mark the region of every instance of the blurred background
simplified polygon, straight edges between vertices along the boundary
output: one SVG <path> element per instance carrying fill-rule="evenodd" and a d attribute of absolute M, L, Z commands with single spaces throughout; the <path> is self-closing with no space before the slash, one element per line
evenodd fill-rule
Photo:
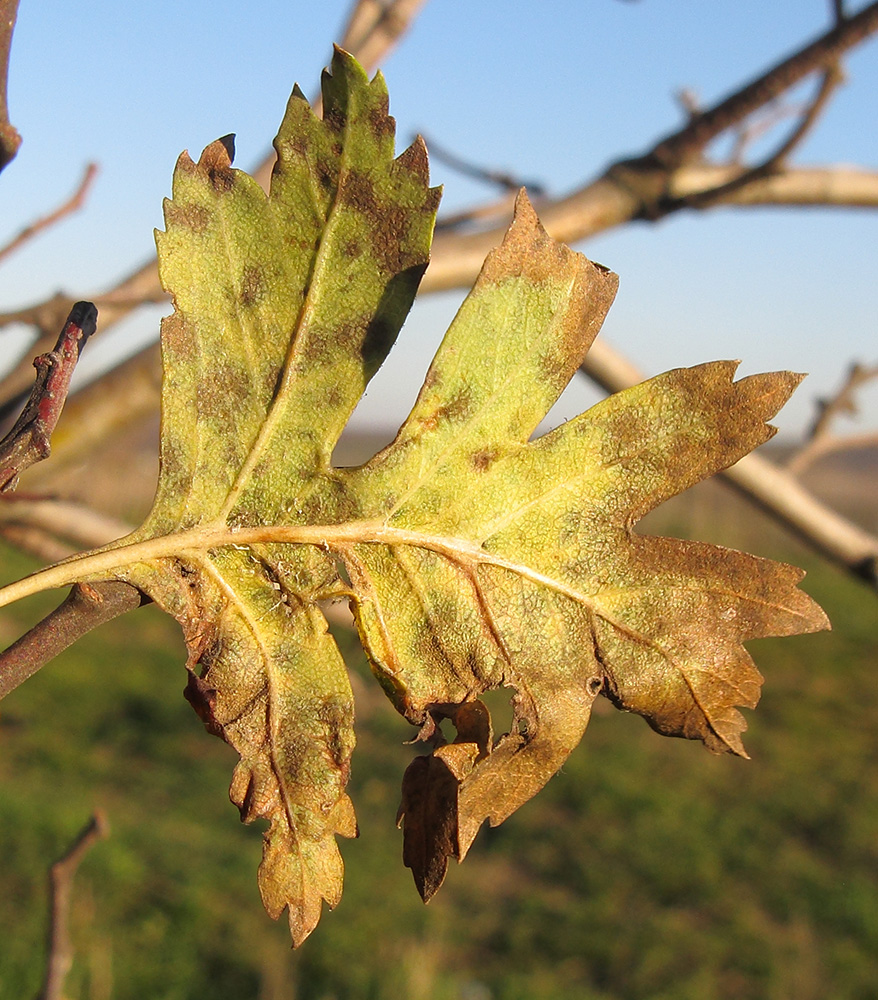
<path fill-rule="evenodd" d="M 695 1000 L 864 1000 L 878 996 L 878 605 L 875 590 L 826 560 L 723 486 L 712 481 L 661 507 L 639 530 L 701 538 L 796 563 L 809 571 L 804 586 L 828 611 L 833 632 L 751 644 L 767 686 L 745 739 L 752 761 L 712 757 L 699 745 L 665 739 L 602 702 L 581 745 L 545 790 L 496 830 L 483 829 L 467 860 L 424 908 L 403 865 L 395 818 L 411 733 L 371 679 L 350 629 L 334 627 L 354 678 L 359 726 L 351 789 L 362 836 L 341 846 L 347 865 L 345 897 L 300 950 L 291 953 L 287 928 L 264 915 L 255 885 L 262 831 L 241 826 L 226 794 L 235 754 L 204 730 L 181 695 L 185 654 L 176 623 L 147 607 L 88 635 L 0 704 L 0 999 L 36 996 L 44 970 L 48 870 L 97 807 L 108 815 L 112 835 L 88 853 L 76 878 L 70 917 L 75 959 L 65 990 L 69 999 L 364 1000 L 402 997 L 465 1000 L 691 998 Z M 78 298 L 109 289 L 149 260 L 176 156 L 235 131 L 238 167 L 254 167 L 266 154 L 294 81 L 312 96 L 351 7 L 346 0 L 309 4 L 268 0 L 252 10 L 219 3 L 39 5 L 22 0 L 10 60 L 9 109 L 24 145 L 0 178 L 1 244 L 68 197 L 91 160 L 100 166 L 84 206 L 0 262 L 0 309 L 11 314 L 62 290 Z M 435 150 L 541 191 L 547 205 L 683 125 L 693 103 L 706 108 L 832 26 L 836 6 L 825 1 L 692 5 L 672 0 L 553 2 L 520 6 L 428 0 L 382 62 L 401 148 L 420 130 Z M 780 416 L 773 463 L 794 457 L 825 400 L 838 399 L 851 363 L 878 364 L 878 245 L 875 208 L 718 207 L 619 226 L 576 245 L 621 275 L 621 291 L 601 335 L 648 374 L 716 358 L 742 357 L 742 374 L 783 367 L 812 373 Z M 403 417 L 464 290 L 451 288 L 419 300 L 387 365 L 373 382 L 338 455 L 342 463 L 361 460 L 387 440 Z M 878 533 L 878 380 L 866 378 L 833 414 L 833 438 L 857 437 L 858 447 L 830 447 L 801 472 L 804 485 L 864 532 Z M 48 482 L 56 493 L 88 500 L 107 515 L 136 524 L 148 508 L 156 473 L 157 420 L 153 412 L 106 439 L 97 454 L 75 456 Z M 794 153 L 797 164 L 877 169 L 878 41 L 864 41 L 843 58 L 845 81 Z M 165 303 L 134 311 L 86 348 L 77 387 L 154 340 Z M 433 155 L 432 180 L 444 185 L 447 216 L 499 199 L 504 192 Z M 48 594 L 2 612 L 0 638 L 5 645 L 54 604 Z M 600 394 L 584 377 L 563 396 L 551 419 L 572 418 Z M 0 333 L 0 362 L 12 367 L 32 335 L 27 323 L 10 323 Z M 783 131 L 812 96 L 813 81 L 766 114 Z M 2 548 L 2 583 L 36 568 L 34 559 L 9 546 Z M 756 162 L 779 140 L 754 128 L 745 152 Z M 737 138 L 727 135 L 707 152 L 725 163 Z"/>

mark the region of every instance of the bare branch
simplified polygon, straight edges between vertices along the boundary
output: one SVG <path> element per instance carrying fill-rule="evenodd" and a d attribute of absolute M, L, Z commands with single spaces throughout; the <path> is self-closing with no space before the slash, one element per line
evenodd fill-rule
<path fill-rule="evenodd" d="M 60 541 L 50 533 L 39 527 L 12 523 L 1 523 L 0 528 L 0 540 L 45 564 L 58 562 L 76 553 L 78 548 Z"/>
<path fill-rule="evenodd" d="M 17 131 L 9 122 L 7 96 L 8 66 L 12 37 L 17 15 L 18 0 L 0 0 L 0 172 L 14 158 L 21 143 L 21 138 Z"/>
<path fill-rule="evenodd" d="M 754 181 L 768 176 L 778 171 L 785 160 L 803 140 L 816 123 L 834 91 L 844 77 L 838 64 L 833 64 L 824 73 L 816 95 L 788 137 L 759 165 L 745 169 L 735 178 L 712 189 L 708 189 L 689 196 L 683 200 L 683 205 L 690 207 L 707 207 L 722 201 L 734 192 L 745 188 Z"/>
<path fill-rule="evenodd" d="M 0 248 L 0 261 L 9 256 L 31 239 L 43 231 L 82 208 L 98 171 L 97 163 L 88 163 L 76 191 L 61 205 L 47 215 L 36 220 L 22 230 L 4 246 Z"/>
<path fill-rule="evenodd" d="M 854 362 L 840 390 L 831 398 L 818 400 L 818 413 L 808 433 L 805 445 L 794 453 L 786 468 L 792 474 L 798 476 L 817 459 L 830 452 L 867 446 L 878 441 L 878 435 L 871 433 L 838 437 L 831 432 L 830 425 L 839 414 L 857 414 L 855 392 L 864 384 L 878 377 L 878 365 L 869 367 Z"/>
<path fill-rule="evenodd" d="M 373 71 L 384 58 L 393 50 L 410 27 L 426 0 L 355 0 L 342 35 L 340 46 L 355 56 L 368 72 Z"/>
<path fill-rule="evenodd" d="M 46 457 L 50 454 L 50 439 L 66 400 L 71 378 L 83 345 L 96 328 L 97 311 L 91 302 L 79 302 L 71 310 L 53 351 L 36 358 L 33 363 L 37 370 L 37 377 L 29 400 L 20 416 L 9 433 L 0 443 L 0 493 L 15 489 L 20 472 Z"/>
<path fill-rule="evenodd" d="M 799 477 L 809 468 L 827 455 L 848 451 L 856 451 L 874 447 L 878 447 L 878 431 L 838 436 L 829 433 L 817 439 L 795 452 L 786 466 L 787 473 Z"/>
<path fill-rule="evenodd" d="M 468 208 L 462 211 L 450 214 L 443 214 L 436 220 L 435 233 L 457 230 L 474 223 L 480 223 L 484 224 L 485 220 L 503 218 L 508 220 L 511 216 L 517 194 L 511 192 L 495 200 Z"/>
<path fill-rule="evenodd" d="M 0 654 L 0 700 L 8 694 L 69 646 L 94 628 L 150 601 L 140 591 L 121 580 L 91 584 L 76 584 L 62 604 Z"/>
<path fill-rule="evenodd" d="M 647 156 L 658 164 L 672 169 L 702 152 L 711 141 L 781 95 L 813 72 L 838 61 L 842 55 L 878 30 L 878 0 L 854 15 L 837 22 L 832 29 L 735 92 L 710 109 L 698 114 L 682 129 L 662 139 Z"/>
<path fill-rule="evenodd" d="M 95 843 L 109 835 L 109 825 L 103 811 L 96 811 L 87 825 L 83 828 L 70 848 L 51 868 L 49 873 L 50 917 L 48 936 L 48 951 L 45 981 L 38 996 L 38 1000 L 63 1000 L 64 983 L 72 965 L 73 954 L 68 925 L 70 903 L 74 876 L 84 856 Z"/>
<path fill-rule="evenodd" d="M 712 109 L 702 112 L 689 126 L 667 138 L 639 159 L 620 161 L 580 189 L 541 208 L 541 219 L 553 237 L 571 243 L 635 219 L 658 219 L 669 210 L 682 209 L 679 198 L 733 179 L 741 170 L 732 166 L 713 166 L 692 162 L 673 170 L 657 162 L 662 147 L 691 149 L 692 135 L 704 136 L 703 145 L 812 72 L 856 45 L 878 29 L 878 0 L 868 7 Z M 724 205 L 837 205 L 874 208 L 878 203 L 878 174 L 863 170 L 825 168 L 807 171 L 783 170 L 780 174 L 758 179 L 724 197 Z M 502 240 L 508 219 L 487 231 L 464 234 L 441 233 L 434 244 L 431 263 L 421 285 L 422 291 L 437 291 L 470 284 L 488 252 Z M 165 300 L 152 259 L 114 289 L 94 299 L 101 311 L 103 332 L 140 303 Z M 57 315 L 59 297 L 28 309 L 0 315 L 0 326 L 12 322 L 32 322 L 46 330 L 46 313 Z M 14 392 L 22 391 L 21 372 L 0 381 L 0 406 Z M 275 159 L 273 151 L 253 173 L 265 187 Z M 353 46 L 354 53 L 363 61 L 364 55 Z M 418 4 L 407 9 L 412 17 Z"/>
<path fill-rule="evenodd" d="M 878 172 L 844 167 L 784 168 L 768 177 L 754 179 L 744 188 L 732 190 L 724 196 L 720 204 L 737 207 L 831 207 L 878 208 Z M 563 242 L 574 243 L 642 217 L 644 190 L 626 183 L 624 168 L 616 164 L 603 175 L 572 194 L 540 206 L 540 219 L 551 236 Z M 488 252 L 500 243 L 509 224 L 510 215 L 489 230 L 468 233 L 438 232 L 431 253 L 431 261 L 420 287 L 421 292 L 436 292 L 466 286 L 475 279 Z M 698 192 L 711 189 L 734 179 L 743 169 L 737 166 L 700 163 L 684 166 L 656 184 L 649 218 L 653 222 L 662 216 L 663 206 L 677 212 Z"/>
<path fill-rule="evenodd" d="M 846 380 L 836 395 L 830 399 L 819 401 L 819 412 L 809 431 L 808 438 L 812 440 L 827 433 L 832 420 L 839 414 L 849 414 L 854 415 L 858 412 L 855 397 L 856 390 L 868 382 L 878 378 L 878 365 L 868 367 L 855 362 L 850 368 Z"/>

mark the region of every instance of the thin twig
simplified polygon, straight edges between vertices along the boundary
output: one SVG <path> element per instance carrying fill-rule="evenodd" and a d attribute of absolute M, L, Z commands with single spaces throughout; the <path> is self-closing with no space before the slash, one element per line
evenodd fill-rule
<path fill-rule="evenodd" d="M 850 368 L 844 383 L 834 397 L 819 401 L 819 412 L 807 435 L 808 439 L 812 440 L 827 433 L 831 422 L 840 414 L 856 415 L 857 411 L 855 396 L 856 391 L 869 381 L 878 378 L 878 366 L 865 366 L 855 362 Z"/>
<path fill-rule="evenodd" d="M 0 380 L 0 421 L 5 420 L 19 408 L 30 383 L 30 358 L 33 353 L 50 350 L 58 328 L 74 303 L 70 296 L 58 293 L 49 299 L 35 305 L 0 315 L 0 327 L 13 323 L 33 326 L 38 333 L 35 339 L 30 343 L 18 362 Z M 121 285 L 107 294 L 95 297 L 93 301 L 101 316 L 101 334 L 133 311 L 145 305 L 167 302 L 168 297 L 158 283 L 157 269 L 151 264 L 152 274 L 145 268 L 132 275 Z"/>
<path fill-rule="evenodd" d="M 98 171 L 97 163 L 89 163 L 86 167 L 78 186 L 74 193 L 65 202 L 50 213 L 36 220 L 24 228 L 4 246 L 0 248 L 0 261 L 11 255 L 23 245 L 41 232 L 52 226 L 82 208 Z"/>
<path fill-rule="evenodd" d="M 18 132 L 9 122 L 7 97 L 8 69 L 11 42 L 17 15 L 18 0 L 0 0 L 0 172 L 14 158 L 21 143 L 21 138 Z"/>
<path fill-rule="evenodd" d="M 776 149 L 759 165 L 745 169 L 735 178 L 714 188 L 698 192 L 683 199 L 683 204 L 688 207 L 706 208 L 721 201 L 728 195 L 747 186 L 754 181 L 770 175 L 779 169 L 786 159 L 803 140 L 816 123 L 843 77 L 840 66 L 834 64 L 827 69 L 823 75 L 815 97 L 791 132 Z"/>
<path fill-rule="evenodd" d="M 38 526 L 3 522 L 0 526 L 0 540 L 45 564 L 58 562 L 76 553 L 80 549 L 57 539 L 53 534 Z"/>
<path fill-rule="evenodd" d="M 684 128 L 667 136 L 654 147 L 648 156 L 666 167 L 675 167 L 703 151 L 714 139 L 774 100 L 813 72 L 838 60 L 843 54 L 878 30 L 878 0 L 851 17 L 842 19 L 830 30 L 711 108 L 694 117 Z"/>
<path fill-rule="evenodd" d="M 7 695 L 69 646 L 94 628 L 144 604 L 150 600 L 134 587 L 120 580 L 100 583 L 74 585 L 64 602 L 4 651 L 0 655 L 0 700 Z"/>
<path fill-rule="evenodd" d="M 734 132 L 735 138 L 726 162 L 744 168 L 747 148 L 759 138 L 775 129 L 779 124 L 792 118 L 800 118 L 807 112 L 807 106 L 800 105 L 784 104 L 766 110 L 764 114 L 758 115 L 740 125 Z"/>
<path fill-rule="evenodd" d="M 130 358 L 106 372 L 70 397 L 65 407 L 65 418 L 53 436 L 52 462 L 38 465 L 28 471 L 24 484 L 29 491 L 39 493 L 52 492 L 57 478 L 73 465 L 83 462 L 105 449 L 110 438 L 117 438 L 138 423 L 158 414 L 162 381 L 159 343 L 151 343 Z"/>
<path fill-rule="evenodd" d="M 807 469 L 828 455 L 844 452 L 857 451 L 878 447 L 878 431 L 855 434 L 847 434 L 843 436 L 836 436 L 832 434 L 825 435 L 795 452 L 785 467 L 788 473 L 800 478 Z"/>
<path fill-rule="evenodd" d="M 354 55 L 368 72 L 372 71 L 393 51 L 410 27 L 427 0 L 356 0 L 353 4 L 339 44 L 344 49 Z"/>
<path fill-rule="evenodd" d="M 628 223 L 635 219 L 656 221 L 693 204 L 701 190 L 723 188 L 721 203 L 739 206 L 772 205 L 840 205 L 878 208 L 878 172 L 840 168 L 797 170 L 777 166 L 765 176 L 750 176 L 745 186 L 738 183 L 741 167 L 702 163 L 706 146 L 725 130 L 732 128 L 814 71 L 836 62 L 842 54 L 878 30 L 878 0 L 840 26 L 836 27 L 716 105 L 696 115 L 685 127 L 670 135 L 640 157 L 615 162 L 598 177 L 571 194 L 540 206 L 541 220 L 552 237 L 570 243 Z M 485 232 L 465 233 L 441 232 L 433 243 L 430 265 L 421 284 L 421 291 L 440 291 L 468 284 L 478 272 L 487 253 L 502 240 L 507 224 L 505 220 Z M 822 103 L 811 111 L 814 118 Z"/>
<path fill-rule="evenodd" d="M 469 225 L 500 217 L 508 219 L 511 215 L 518 192 L 503 195 L 500 199 L 472 207 L 459 212 L 448 214 L 443 214 L 436 220 L 435 229 L 436 233 L 453 231 Z"/>
<path fill-rule="evenodd" d="M 73 953 L 68 924 L 73 881 L 76 872 L 84 856 L 95 843 L 109 835 L 109 824 L 103 811 L 96 810 L 88 824 L 83 828 L 70 848 L 51 868 L 49 873 L 50 917 L 48 936 L 48 953 L 45 979 L 37 1000 L 62 1000 L 65 981 L 72 965 Z"/>
<path fill-rule="evenodd" d="M 0 443 L 0 493 L 15 489 L 20 472 L 48 456 L 50 452 L 50 438 L 59 418 L 67 396 L 72 375 L 83 345 L 96 328 L 97 310 L 91 302 L 78 302 L 71 310 L 53 351 L 39 356 L 33 362 L 37 375 L 30 399 L 12 429 Z"/>
<path fill-rule="evenodd" d="M 546 186 L 541 182 L 533 180 L 527 181 L 508 172 L 484 167 L 467 160 L 439 145 L 433 138 L 428 138 L 422 131 L 421 135 L 427 147 L 431 160 L 441 162 L 456 172 L 482 182 L 497 186 L 508 192 L 515 194 L 524 186 L 532 197 L 543 197 L 546 193 Z"/>
<path fill-rule="evenodd" d="M 818 413 L 806 437 L 806 443 L 795 452 L 787 464 L 787 470 L 790 474 L 798 476 L 821 456 L 834 451 L 866 447 L 878 440 L 878 435 L 871 433 L 860 435 L 835 436 L 831 431 L 831 425 L 837 416 L 844 414 L 853 415 L 857 413 L 855 392 L 866 383 L 878 377 L 878 365 L 871 367 L 853 363 L 843 384 L 833 397 L 818 400 Z"/>

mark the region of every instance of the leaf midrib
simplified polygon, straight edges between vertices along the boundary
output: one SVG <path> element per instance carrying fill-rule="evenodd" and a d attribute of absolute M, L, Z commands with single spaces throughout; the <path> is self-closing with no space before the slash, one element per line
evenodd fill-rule
<path fill-rule="evenodd" d="M 471 571 L 480 566 L 488 566 L 507 571 L 589 608 L 603 620 L 633 640 L 653 647 L 670 657 L 658 643 L 608 614 L 598 606 L 593 596 L 519 562 L 487 551 L 478 544 L 462 538 L 433 535 L 390 526 L 381 521 L 365 520 L 323 525 L 267 525 L 248 527 L 209 525 L 126 544 L 123 539 L 103 549 L 73 557 L 0 589 L 0 607 L 44 590 L 67 586 L 89 577 L 111 574 L 117 576 L 128 566 L 170 558 L 203 560 L 204 553 L 231 545 L 240 546 L 273 543 L 315 546 L 344 560 L 350 547 L 358 545 L 405 546 L 432 551 Z"/>

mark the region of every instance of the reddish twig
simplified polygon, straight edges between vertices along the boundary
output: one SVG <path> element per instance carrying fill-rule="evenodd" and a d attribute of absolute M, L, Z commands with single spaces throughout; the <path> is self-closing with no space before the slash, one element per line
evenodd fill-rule
<path fill-rule="evenodd" d="M 31 395 L 16 423 L 0 444 L 0 493 L 15 489 L 19 475 L 23 470 L 48 456 L 50 452 L 50 439 L 66 399 L 72 375 L 84 342 L 96 329 L 97 311 L 91 302 L 78 302 L 71 310 L 54 350 L 33 360 L 38 373 Z"/>
<path fill-rule="evenodd" d="M 50 213 L 36 220 L 24 228 L 11 240 L 4 246 L 0 248 L 0 261 L 4 260 L 32 238 L 80 209 L 84 204 L 98 170 L 96 163 L 89 163 L 86 167 L 84 173 L 76 190 L 71 197 Z"/>
<path fill-rule="evenodd" d="M 79 834 L 70 848 L 51 868 L 49 876 L 50 908 L 47 963 L 45 979 L 37 1000 L 62 1000 L 64 983 L 72 965 L 73 953 L 69 932 L 68 922 L 73 880 L 76 872 L 84 856 L 95 843 L 109 835 L 109 824 L 103 812 L 98 810 Z"/>

